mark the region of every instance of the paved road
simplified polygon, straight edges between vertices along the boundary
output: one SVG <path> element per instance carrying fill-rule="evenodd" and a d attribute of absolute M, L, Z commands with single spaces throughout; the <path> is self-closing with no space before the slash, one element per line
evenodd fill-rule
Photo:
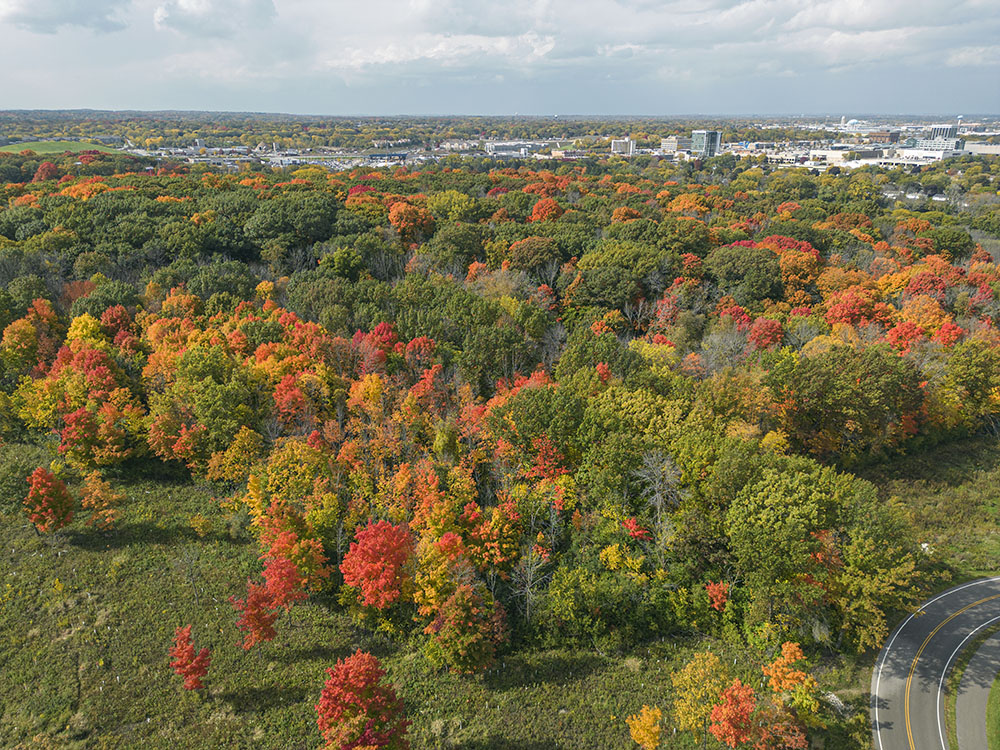
<path fill-rule="evenodd" d="M 1000 669 L 1000 632 L 986 640 L 969 662 L 961 680 L 956 698 L 956 719 L 959 750 L 981 750 L 987 748 L 986 725 L 986 710 L 989 693 L 995 678 Z"/>
<path fill-rule="evenodd" d="M 950 750 L 944 720 L 944 682 L 947 671 L 963 647 L 982 629 L 1000 621 L 1000 576 L 971 582 L 955 587 L 925 602 L 918 611 L 907 617 L 890 637 L 878 658 L 873 673 L 871 691 L 874 744 L 877 750 Z M 964 750 L 986 750 L 974 746 Z"/>

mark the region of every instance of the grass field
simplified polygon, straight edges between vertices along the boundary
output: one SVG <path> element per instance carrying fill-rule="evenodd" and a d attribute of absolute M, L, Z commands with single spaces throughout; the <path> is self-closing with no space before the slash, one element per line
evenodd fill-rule
<path fill-rule="evenodd" d="M 30 150 L 38 154 L 61 154 L 67 151 L 76 153 L 84 151 L 93 150 L 109 153 L 114 153 L 118 150 L 102 144 L 95 144 L 78 141 L 36 141 L 13 144 L 0 147 L 0 152 L 20 153 L 25 150 Z"/>
<path fill-rule="evenodd" d="M 941 582 L 942 589 L 960 580 L 995 574 L 1000 570 L 1000 443 L 995 437 L 980 437 L 960 441 L 898 458 L 858 473 L 877 485 L 886 497 L 898 496 L 910 511 L 924 543 L 951 571 L 954 580 Z"/>
<path fill-rule="evenodd" d="M 1000 750 L 1000 676 L 998 676 L 993 685 L 988 699 L 986 719 L 987 727 L 987 738 L 989 750 Z"/>

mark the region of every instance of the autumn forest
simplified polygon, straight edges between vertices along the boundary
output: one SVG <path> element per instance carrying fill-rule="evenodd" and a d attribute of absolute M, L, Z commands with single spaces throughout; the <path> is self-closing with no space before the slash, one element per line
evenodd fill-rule
<path fill-rule="evenodd" d="M 727 156 L 684 162 L 596 157 L 581 162 L 461 160 L 339 173 L 313 167 L 233 172 L 99 151 L 42 155 L 0 152 L 0 674 L 0 745 L 23 748 L 228 747 L 267 748 L 807 748 L 811 739 L 844 749 L 870 747 L 865 681 L 875 654 L 901 614 L 932 591 L 993 566 L 982 552 L 945 541 L 948 518 L 934 522 L 885 476 L 903 461 L 960 446 L 991 449 L 1000 420 L 1000 159 L 967 155 L 920 168 L 813 172 Z M 926 197 L 903 205 L 886 196 L 897 189 Z"/>

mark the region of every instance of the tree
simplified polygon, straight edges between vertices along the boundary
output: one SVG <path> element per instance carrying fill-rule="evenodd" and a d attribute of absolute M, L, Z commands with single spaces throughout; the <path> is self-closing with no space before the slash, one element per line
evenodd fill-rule
<path fill-rule="evenodd" d="M 202 648 L 196 655 L 191 636 L 191 624 L 184 627 L 178 627 L 175 632 L 175 644 L 170 650 L 169 654 L 173 659 L 170 665 L 178 675 L 184 678 L 184 688 L 188 690 L 200 689 L 204 687 L 201 678 L 205 676 L 211 661 L 210 653 L 207 647 Z"/>
<path fill-rule="evenodd" d="M 448 666 L 452 671 L 462 673 L 474 673 L 487 668 L 493 661 L 497 644 L 505 637 L 502 607 L 489 596 L 488 592 L 478 590 L 469 584 L 461 584 L 441 605 L 432 621 L 425 629 L 425 633 L 433 637 L 427 646 L 428 658 L 438 666 Z"/>
<path fill-rule="evenodd" d="M 718 248 L 712 251 L 706 260 L 706 267 L 718 282 L 723 294 L 731 295 L 739 306 L 750 307 L 756 305 L 766 299 L 780 299 L 783 292 L 780 266 L 777 256 L 770 248 L 738 245 Z"/>
<path fill-rule="evenodd" d="M 661 736 L 661 729 L 660 722 L 663 712 L 657 707 L 651 708 L 644 704 L 638 714 L 629 716 L 626 720 L 632 740 L 637 743 L 642 750 L 655 750 L 659 747 Z"/>
<path fill-rule="evenodd" d="M 318 726 L 327 750 L 347 750 L 365 748 L 385 748 L 389 750 L 408 750 L 410 744 L 404 736 L 410 722 L 403 717 L 402 702 L 397 698 L 393 685 L 382 682 L 385 675 L 376 657 L 359 649 L 354 654 L 338 661 L 334 667 L 327 670 L 328 677 L 316 706 Z"/>
<path fill-rule="evenodd" d="M 244 650 L 248 650 L 258 643 L 273 640 L 276 634 L 273 626 L 278 617 L 278 610 L 275 606 L 272 592 L 266 584 L 256 584 L 251 580 L 247 581 L 247 594 L 245 599 L 237 599 L 234 595 L 228 600 L 241 615 L 237 623 L 238 629 L 247 632 L 241 645 Z"/>
<path fill-rule="evenodd" d="M 379 610 L 384 610 L 402 597 L 407 577 L 405 569 L 413 554 L 413 541 L 408 529 L 405 525 L 395 526 L 387 521 L 382 520 L 369 523 L 366 527 L 358 527 L 355 534 L 357 540 L 352 543 L 340 566 L 346 584 L 359 590 L 362 605 Z"/>
<path fill-rule="evenodd" d="M 550 221 L 554 221 L 563 215 L 563 210 L 555 200 L 551 198 L 544 198 L 535 203 L 527 222 Z"/>
<path fill-rule="evenodd" d="M 731 748 L 735 748 L 749 740 L 753 735 L 754 730 L 753 717 L 757 702 L 753 687 L 744 685 L 738 678 L 720 694 L 720 703 L 711 709 L 709 731 L 721 742 Z"/>
<path fill-rule="evenodd" d="M 92 512 L 86 524 L 95 526 L 101 530 L 106 531 L 111 529 L 119 514 L 117 507 L 125 497 L 114 491 L 109 482 L 103 480 L 100 473 L 96 470 L 85 476 L 81 506 Z"/>
<path fill-rule="evenodd" d="M 713 707 L 718 703 L 728 680 L 727 669 L 716 654 L 709 652 L 701 652 L 695 654 L 685 667 L 671 677 L 675 693 L 674 702 L 674 713 L 679 729 L 703 735 L 703 745 L 707 740 L 708 725 Z"/>
<path fill-rule="evenodd" d="M 294 602 L 306 599 L 307 595 L 304 589 L 304 579 L 295 563 L 287 557 L 282 555 L 271 555 L 266 558 L 263 576 L 267 592 L 270 597 L 272 606 L 276 609 L 283 608 L 287 611 Z"/>
<path fill-rule="evenodd" d="M 56 531 L 69 523 L 73 516 L 73 499 L 64 483 L 43 467 L 37 467 L 28 478 L 29 490 L 24 503 L 29 519 L 39 532 Z"/>

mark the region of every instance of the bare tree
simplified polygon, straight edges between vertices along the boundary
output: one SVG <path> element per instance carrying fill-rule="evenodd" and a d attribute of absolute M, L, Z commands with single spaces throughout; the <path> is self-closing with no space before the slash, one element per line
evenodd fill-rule
<path fill-rule="evenodd" d="M 681 473 L 672 457 L 664 451 L 657 449 L 643 453 L 642 465 L 633 472 L 642 487 L 642 496 L 654 511 L 655 539 L 657 548 L 661 550 L 670 532 L 667 513 L 678 506 L 683 498 L 681 484 Z"/>
<path fill-rule="evenodd" d="M 530 623 L 534 603 L 538 595 L 538 591 L 550 576 L 545 570 L 548 561 L 531 544 L 525 554 L 521 555 L 518 563 L 512 571 L 511 576 L 512 591 L 521 603 L 521 608 L 526 623 Z"/>

